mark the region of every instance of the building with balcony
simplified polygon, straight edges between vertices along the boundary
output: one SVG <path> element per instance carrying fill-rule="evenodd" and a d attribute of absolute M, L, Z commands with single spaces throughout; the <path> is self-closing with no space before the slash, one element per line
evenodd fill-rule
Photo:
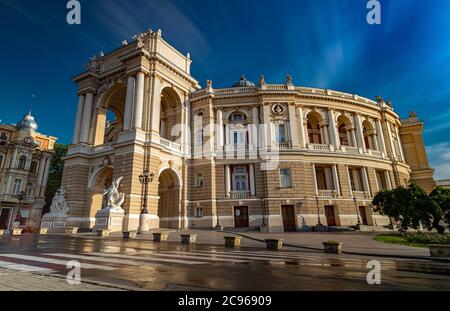
<path fill-rule="evenodd" d="M 17 125 L 0 124 L 0 230 L 10 230 L 13 226 L 22 227 L 39 228 L 42 214 L 42 209 L 45 203 L 45 195 L 50 163 L 56 138 L 51 136 L 44 135 L 37 132 L 37 125 L 31 113 L 27 113 Z"/>
<path fill-rule="evenodd" d="M 135 37 L 135 41 L 124 45 L 113 52 L 92 58 L 86 71 L 74 78 L 79 87 L 79 99 L 73 143 L 66 158 L 63 183 L 71 210 L 67 225 L 89 229 L 94 226 L 96 212 L 103 207 L 102 192 L 117 177 L 124 177 L 120 189 L 125 195 L 125 230 L 137 230 L 143 202 L 143 189 L 138 177 L 145 171 L 154 172 L 155 180 L 150 184 L 147 198 L 150 228 L 212 228 L 218 226 L 234 228 L 261 228 L 272 232 L 306 230 L 318 224 L 333 226 L 352 226 L 358 224 L 377 226 L 389 224 L 389 219 L 374 212 L 370 201 L 379 190 L 390 189 L 413 182 L 432 187 L 433 170 L 429 168 L 422 142 L 422 123 L 410 117 L 404 125 L 390 104 L 378 96 L 375 101 L 355 95 L 330 90 L 296 86 L 290 76 L 281 84 L 267 83 L 262 75 L 257 85 L 243 77 L 229 88 L 215 88 L 209 79 L 203 89 L 190 74 L 191 57 L 179 53 L 162 38 L 161 31 L 149 31 Z"/>

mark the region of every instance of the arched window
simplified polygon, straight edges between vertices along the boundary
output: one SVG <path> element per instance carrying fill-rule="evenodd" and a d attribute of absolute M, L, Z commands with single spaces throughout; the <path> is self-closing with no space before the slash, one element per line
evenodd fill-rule
<path fill-rule="evenodd" d="M 338 131 L 339 133 L 340 144 L 344 146 L 349 146 L 349 142 L 347 137 L 347 133 L 346 126 L 345 124 L 340 124 Z"/>
<path fill-rule="evenodd" d="M 230 121 L 235 122 L 241 122 L 245 121 L 245 115 L 243 113 L 239 112 L 237 112 L 233 113 L 230 117 Z"/>
<path fill-rule="evenodd" d="M 21 169 L 25 169 L 26 165 L 26 158 L 25 156 L 21 156 L 19 160 L 19 163 L 18 168 Z"/>

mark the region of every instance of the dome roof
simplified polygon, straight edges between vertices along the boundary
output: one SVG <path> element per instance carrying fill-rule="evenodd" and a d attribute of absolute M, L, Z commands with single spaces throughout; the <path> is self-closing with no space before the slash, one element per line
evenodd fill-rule
<path fill-rule="evenodd" d="M 18 130 L 27 131 L 36 131 L 38 127 L 36 122 L 35 121 L 34 116 L 31 115 L 31 112 L 30 112 L 23 117 L 23 118 L 17 125 Z"/>
<path fill-rule="evenodd" d="M 255 87 L 255 85 L 254 83 L 250 81 L 245 78 L 245 75 L 241 75 L 241 76 L 240 80 L 232 85 L 232 87 Z"/>

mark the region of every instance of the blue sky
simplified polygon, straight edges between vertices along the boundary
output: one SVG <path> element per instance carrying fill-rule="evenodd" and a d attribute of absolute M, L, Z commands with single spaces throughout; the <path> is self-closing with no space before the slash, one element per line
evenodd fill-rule
<path fill-rule="evenodd" d="M 228 87 L 244 72 L 250 80 L 257 81 L 260 74 L 264 74 L 268 82 L 277 83 L 284 81 L 287 72 L 293 75 L 295 85 L 329 88 L 357 94 L 370 98 L 380 95 L 392 101 L 397 112 L 404 117 L 413 109 L 425 123 L 425 143 L 437 178 L 450 178 L 450 140 L 447 132 L 450 128 L 450 0 L 381 0 L 382 25 L 367 25 L 366 20 L 366 0 L 225 0 L 163 0 L 80 0 L 82 9 L 82 24 L 69 26 L 66 22 L 66 0 L 0 0 L 0 83 L 2 93 L 0 97 L 0 118 L 3 123 L 16 123 L 28 109 L 31 104 L 41 132 L 59 137 L 60 142 L 67 143 L 71 140 L 77 102 L 76 89 L 70 78 L 79 73 L 90 56 L 117 48 L 121 41 L 150 28 L 163 30 L 163 37 L 183 53 L 190 52 L 193 61 L 192 74 L 203 84 L 206 79 L 212 79 L 216 87 Z"/>

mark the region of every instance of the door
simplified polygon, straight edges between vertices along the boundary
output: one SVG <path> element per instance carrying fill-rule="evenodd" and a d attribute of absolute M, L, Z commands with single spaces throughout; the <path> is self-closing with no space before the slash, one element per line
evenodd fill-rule
<path fill-rule="evenodd" d="M 234 210 L 235 227 L 238 228 L 245 228 L 249 227 L 249 222 L 248 207 L 235 207 Z"/>
<path fill-rule="evenodd" d="M 327 220 L 328 227 L 329 226 L 336 226 L 336 223 L 334 210 L 334 206 L 325 206 L 325 213 Z"/>
<path fill-rule="evenodd" d="M 364 206 L 360 206 L 359 208 L 359 212 L 361 219 L 362 224 L 364 225 L 368 225 L 366 211 Z"/>
<path fill-rule="evenodd" d="M 9 225 L 11 213 L 11 209 L 7 208 L 3 208 L 0 212 L 0 229 L 4 229 L 5 230 L 9 229 Z"/>
<path fill-rule="evenodd" d="M 281 206 L 282 215 L 284 230 L 286 232 L 296 232 L 295 214 L 294 207 L 295 206 L 289 205 L 284 205 L 286 206 Z"/>

